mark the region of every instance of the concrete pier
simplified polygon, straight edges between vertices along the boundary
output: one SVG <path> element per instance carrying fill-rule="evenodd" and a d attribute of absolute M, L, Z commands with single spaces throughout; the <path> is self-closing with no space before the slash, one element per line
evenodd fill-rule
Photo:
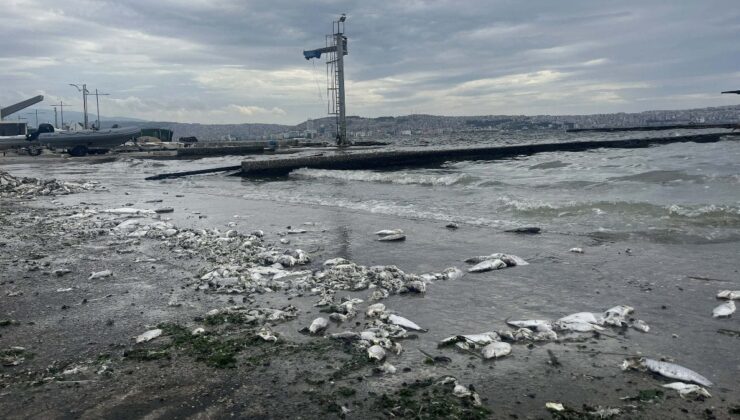
<path fill-rule="evenodd" d="M 388 150 L 360 151 L 338 151 L 308 156 L 302 156 L 271 159 L 242 161 L 241 175 L 247 177 L 284 176 L 296 169 L 303 168 L 326 169 L 377 169 L 393 167 L 431 166 L 449 161 L 472 160 L 491 160 L 545 152 L 566 151 L 576 152 L 601 148 L 639 148 L 681 142 L 717 142 L 723 137 L 736 137 L 734 133 L 714 133 L 706 134 L 637 139 L 581 141 L 553 143 L 540 143 L 504 146 L 452 148 L 423 147 Z"/>

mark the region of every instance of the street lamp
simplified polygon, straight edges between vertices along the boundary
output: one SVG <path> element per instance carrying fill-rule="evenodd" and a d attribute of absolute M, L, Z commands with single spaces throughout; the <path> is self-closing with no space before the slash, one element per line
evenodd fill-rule
<path fill-rule="evenodd" d="M 87 96 L 89 92 L 86 87 L 86 84 L 82 84 L 82 88 L 81 88 L 76 84 L 69 84 L 69 85 L 74 87 L 83 94 L 83 102 L 84 124 L 84 128 L 88 130 L 88 124 L 87 103 Z"/>

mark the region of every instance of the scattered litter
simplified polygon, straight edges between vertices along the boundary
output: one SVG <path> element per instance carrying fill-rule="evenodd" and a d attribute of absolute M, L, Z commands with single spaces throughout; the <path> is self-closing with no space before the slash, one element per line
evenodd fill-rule
<path fill-rule="evenodd" d="M 149 341 L 161 336 L 161 335 L 163 331 L 160 329 L 154 329 L 152 330 L 146 331 L 146 332 L 136 337 L 136 343 L 148 342 Z"/>
<path fill-rule="evenodd" d="M 733 300 L 730 300 L 718 306 L 713 309 L 713 318 L 719 318 L 730 317 L 736 310 L 736 306 Z"/>
<path fill-rule="evenodd" d="M 109 270 L 102 270 L 104 271 L 95 272 L 91 273 L 91 274 L 88 279 L 89 280 L 101 278 L 104 278 L 112 276 L 112 272 Z"/>
<path fill-rule="evenodd" d="M 622 370 L 626 370 L 631 369 L 643 371 L 649 371 L 673 379 L 689 382 L 693 382 L 710 388 L 713 384 L 708 379 L 697 373 L 689 369 L 673 363 L 659 361 L 649 358 L 641 357 L 639 358 L 626 358 L 622 364 Z"/>

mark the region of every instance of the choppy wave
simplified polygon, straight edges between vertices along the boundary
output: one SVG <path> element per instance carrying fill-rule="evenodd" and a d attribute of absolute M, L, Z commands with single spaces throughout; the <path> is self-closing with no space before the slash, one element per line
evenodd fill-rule
<path fill-rule="evenodd" d="M 364 170 L 327 170 L 302 168 L 291 172 L 291 176 L 303 178 L 318 178 L 344 180 L 368 182 L 388 183 L 406 185 L 448 186 L 467 183 L 472 181 L 473 177 L 469 175 L 460 173 L 450 174 L 423 174 L 404 171 L 380 172 Z"/>

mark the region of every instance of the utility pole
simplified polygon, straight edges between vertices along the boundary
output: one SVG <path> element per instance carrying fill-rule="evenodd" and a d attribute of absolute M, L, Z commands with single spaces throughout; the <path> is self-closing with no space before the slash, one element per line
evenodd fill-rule
<path fill-rule="evenodd" d="M 344 23 L 346 19 L 346 15 L 342 14 L 338 20 L 332 22 L 332 34 L 326 36 L 326 47 L 318 49 L 303 51 L 304 58 L 308 60 L 312 58 L 320 58 L 322 54 L 326 54 L 328 93 L 328 114 L 337 116 L 336 126 L 337 130 L 336 137 L 338 146 L 345 147 L 349 145 L 347 138 L 346 127 L 346 109 L 345 94 L 344 71 L 344 62 L 343 57 L 348 54 L 347 47 L 347 39 L 344 35 Z"/>
<path fill-rule="evenodd" d="M 35 121 L 37 130 L 38 128 L 38 109 L 33 110 L 36 112 L 32 113 L 26 113 L 26 115 L 35 115 Z"/>
<path fill-rule="evenodd" d="M 99 101 L 99 96 L 107 96 L 110 94 L 106 93 L 99 93 L 97 87 L 95 90 L 94 96 L 95 94 L 96 99 L 97 117 L 97 123 L 96 121 L 97 130 L 101 129 L 100 128 L 100 122 Z M 89 94 L 92 95 L 94 95 L 93 94 Z"/>
<path fill-rule="evenodd" d="M 63 129 L 64 127 L 63 107 L 67 107 L 71 105 L 65 104 L 61 100 L 59 104 L 50 105 L 54 108 L 55 112 L 55 127 Z M 61 126 L 57 126 L 57 107 L 59 107 L 59 110 L 61 114 Z"/>
<path fill-rule="evenodd" d="M 81 88 L 76 84 L 70 84 L 68 85 L 73 86 L 78 89 L 78 91 L 82 92 L 83 98 L 83 102 L 84 124 L 84 128 L 88 130 L 88 122 L 87 101 L 87 97 L 89 93 L 89 92 L 86 87 L 86 84 L 82 84 L 82 88 Z"/>

